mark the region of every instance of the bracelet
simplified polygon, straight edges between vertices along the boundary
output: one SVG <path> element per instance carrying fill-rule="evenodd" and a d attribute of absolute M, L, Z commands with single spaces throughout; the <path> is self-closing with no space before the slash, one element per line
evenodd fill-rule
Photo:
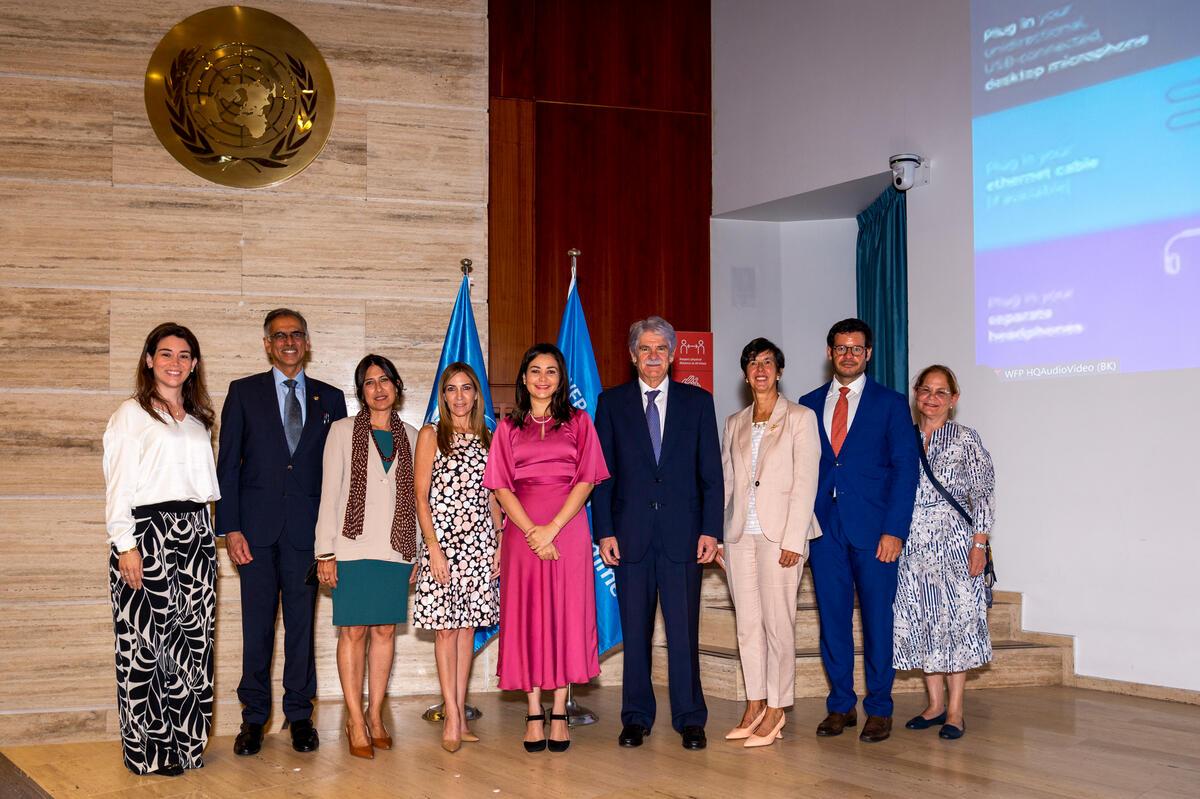
<path fill-rule="evenodd" d="M 973 542 L 973 548 L 975 549 L 986 550 L 987 544 L 983 542 Z"/>
<path fill-rule="evenodd" d="M 138 545 L 134 543 L 134 545 L 125 550 L 118 550 L 118 555 L 122 555 L 129 552 L 138 551 Z"/>
<path fill-rule="evenodd" d="M 323 553 L 325 554 L 316 555 L 314 560 L 325 562 L 332 561 L 336 559 L 336 555 L 333 553 Z"/>

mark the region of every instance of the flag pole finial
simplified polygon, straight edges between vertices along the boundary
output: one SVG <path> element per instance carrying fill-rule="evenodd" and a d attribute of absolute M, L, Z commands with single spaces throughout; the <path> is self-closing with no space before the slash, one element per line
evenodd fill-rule
<path fill-rule="evenodd" d="M 572 279 L 574 280 L 576 276 L 577 258 L 581 255 L 581 251 L 577 248 L 570 248 L 567 252 L 571 262 L 571 267 Z"/>
<path fill-rule="evenodd" d="M 463 275 L 466 276 L 473 270 L 472 264 L 474 264 L 470 258 L 463 258 L 460 262 L 460 267 Z"/>

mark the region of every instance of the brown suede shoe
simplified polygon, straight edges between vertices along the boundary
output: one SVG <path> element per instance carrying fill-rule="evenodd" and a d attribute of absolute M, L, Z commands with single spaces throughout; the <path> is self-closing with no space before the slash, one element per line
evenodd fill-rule
<path fill-rule="evenodd" d="M 816 734 L 821 737 L 828 737 L 840 735 L 846 727 L 857 727 L 857 716 L 855 708 L 851 708 L 847 713 L 832 712 L 817 726 Z"/>
<path fill-rule="evenodd" d="M 880 742 L 889 738 L 892 726 L 892 717 L 874 716 L 869 715 L 860 735 L 860 739 L 864 742 L 871 743 Z"/>

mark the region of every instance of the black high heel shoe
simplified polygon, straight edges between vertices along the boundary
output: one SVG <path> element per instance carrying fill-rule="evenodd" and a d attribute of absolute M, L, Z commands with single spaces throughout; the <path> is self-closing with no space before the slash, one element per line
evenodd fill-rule
<path fill-rule="evenodd" d="M 569 738 L 565 740 L 548 739 L 548 745 L 549 751 L 558 753 L 565 752 L 571 744 L 571 740 Z M 551 713 L 550 717 L 551 721 L 567 721 L 569 725 L 568 715 L 564 714 L 555 714 Z"/>
<path fill-rule="evenodd" d="M 547 748 L 547 742 L 545 738 L 539 741 L 523 741 L 523 745 L 526 751 L 530 753 L 540 752 Z M 526 723 L 533 721 L 545 721 L 545 711 L 535 715 L 526 715 L 525 718 Z"/>

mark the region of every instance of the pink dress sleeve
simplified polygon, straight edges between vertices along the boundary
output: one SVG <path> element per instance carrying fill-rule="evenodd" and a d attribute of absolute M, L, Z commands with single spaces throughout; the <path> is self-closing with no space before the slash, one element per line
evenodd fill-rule
<path fill-rule="evenodd" d="M 589 414 L 581 410 L 575 413 L 571 423 L 574 428 L 577 450 L 577 465 L 572 485 L 584 482 L 594 484 L 602 482 L 610 477 L 598 437 Z"/>
<path fill-rule="evenodd" d="M 483 480 L 483 486 L 491 490 L 502 489 L 514 490 L 515 467 L 511 443 L 513 429 L 511 421 L 506 417 L 499 422 L 491 441 L 485 468 Z"/>

